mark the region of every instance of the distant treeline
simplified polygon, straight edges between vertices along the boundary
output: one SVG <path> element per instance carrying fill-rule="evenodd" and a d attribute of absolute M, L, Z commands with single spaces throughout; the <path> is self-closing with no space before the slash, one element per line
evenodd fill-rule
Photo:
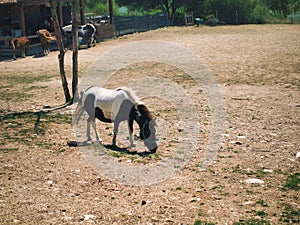
<path fill-rule="evenodd" d="M 217 18 L 228 24 L 260 23 L 273 22 L 278 22 L 287 20 L 288 16 L 300 11 L 300 0 L 221 0 L 161 0 L 114 0 L 114 10 L 116 15 L 119 15 L 118 7 L 124 7 L 128 8 L 126 16 L 146 14 L 156 14 L 157 12 L 161 12 L 165 13 L 171 24 L 179 21 L 185 13 L 189 13 L 193 12 L 194 16 L 206 19 Z M 86 0 L 85 3 L 87 11 L 96 13 L 97 14 L 108 14 L 108 0 Z"/>

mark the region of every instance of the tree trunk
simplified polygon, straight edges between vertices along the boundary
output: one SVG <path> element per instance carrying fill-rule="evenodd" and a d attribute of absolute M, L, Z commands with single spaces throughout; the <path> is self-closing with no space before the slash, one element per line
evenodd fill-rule
<path fill-rule="evenodd" d="M 66 102 L 69 102 L 71 99 L 70 93 L 69 91 L 68 84 L 65 73 L 64 66 L 64 61 L 65 51 L 62 39 L 62 36 L 60 27 L 57 14 L 56 0 L 50 0 L 51 12 L 54 23 L 55 34 L 58 48 L 60 53 L 59 54 L 58 56 L 59 60 L 60 75 L 61 79 Z"/>
<path fill-rule="evenodd" d="M 73 67 L 72 86 L 72 92 L 74 101 L 76 101 L 79 99 L 78 90 L 78 45 L 78 34 L 79 16 L 78 12 L 79 6 L 79 0 L 72 0 L 72 36 L 73 56 Z"/>
<path fill-rule="evenodd" d="M 176 12 L 177 8 L 176 5 L 175 0 L 173 0 L 171 4 L 171 21 L 173 25 L 175 21 L 175 19 Z"/>
<path fill-rule="evenodd" d="M 79 0 L 80 13 L 81 23 L 82 25 L 86 23 L 86 21 L 84 13 L 84 0 Z"/>
<path fill-rule="evenodd" d="M 113 0 L 109 0 L 109 10 L 110 20 L 110 24 L 114 24 L 114 13 L 113 10 L 114 12 L 113 7 Z"/>
<path fill-rule="evenodd" d="M 168 20 L 171 22 L 170 11 L 169 2 L 170 1 L 166 0 L 164 2 L 165 11 L 167 15 Z"/>

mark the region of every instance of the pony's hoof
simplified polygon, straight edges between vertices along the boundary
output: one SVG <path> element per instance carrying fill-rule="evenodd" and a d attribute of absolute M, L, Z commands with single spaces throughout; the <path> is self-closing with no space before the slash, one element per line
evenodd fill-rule
<path fill-rule="evenodd" d="M 157 147 L 155 148 L 150 150 L 150 154 L 152 154 L 156 153 Z"/>
<path fill-rule="evenodd" d="M 130 145 L 130 148 L 132 148 L 136 147 L 136 144 L 134 143 Z"/>

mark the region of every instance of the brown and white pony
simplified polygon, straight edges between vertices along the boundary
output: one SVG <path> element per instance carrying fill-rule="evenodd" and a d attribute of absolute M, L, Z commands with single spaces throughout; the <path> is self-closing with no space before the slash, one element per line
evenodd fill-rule
<path fill-rule="evenodd" d="M 43 49 L 43 53 L 44 55 L 48 55 L 50 52 L 49 45 L 51 42 L 52 41 L 56 40 L 57 39 L 53 36 L 51 36 L 51 34 L 48 30 L 44 29 L 40 29 L 42 30 L 38 30 L 36 34 L 40 37 L 40 41 Z"/>
<path fill-rule="evenodd" d="M 143 141 L 145 145 L 151 153 L 155 153 L 158 147 L 157 145 L 155 125 L 155 119 L 147 108 L 139 99 L 131 89 L 124 87 L 119 88 L 115 90 L 108 89 L 92 86 L 83 91 L 75 113 L 75 120 L 77 124 L 85 110 L 88 114 L 87 125 L 87 141 L 91 141 L 90 127 L 92 124 L 96 137 L 97 141 L 102 142 L 97 131 L 95 120 L 96 118 L 105 123 L 114 123 L 114 133 L 112 143 L 115 147 L 116 143 L 116 139 L 118 132 L 119 125 L 121 121 L 127 121 L 128 123 L 129 136 L 130 146 L 135 146 L 133 139 L 133 121 L 138 123 L 140 130 L 140 137 Z"/>
<path fill-rule="evenodd" d="M 30 43 L 28 39 L 24 36 L 23 37 L 15 38 L 17 37 L 12 38 L 11 41 L 13 55 L 13 59 L 16 60 L 15 52 L 16 48 L 21 48 L 22 52 L 22 55 L 21 55 L 24 59 L 25 55 L 26 47 L 27 49 L 30 45 Z"/>

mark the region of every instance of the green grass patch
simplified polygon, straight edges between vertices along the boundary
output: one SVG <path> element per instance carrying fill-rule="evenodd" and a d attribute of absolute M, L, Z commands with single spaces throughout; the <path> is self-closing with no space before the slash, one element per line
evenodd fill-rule
<path fill-rule="evenodd" d="M 239 164 L 237 165 L 236 166 L 232 168 L 232 172 L 235 173 L 237 173 L 244 174 L 245 172 L 241 167 Z"/>
<path fill-rule="evenodd" d="M 119 152 L 111 152 L 111 154 L 110 152 L 111 156 L 118 158 L 122 156 L 123 155 Z"/>
<path fill-rule="evenodd" d="M 266 212 L 262 210 L 263 211 L 257 211 L 254 213 L 258 216 L 262 216 L 261 217 L 268 215 L 267 214 Z"/>
<path fill-rule="evenodd" d="M 300 190 L 300 173 L 296 173 L 289 175 L 287 179 L 285 184 L 283 186 L 283 190 L 287 191 L 288 190 L 298 190 L 296 191 Z"/>
<path fill-rule="evenodd" d="M 251 219 L 246 219 L 248 220 L 233 223 L 233 225 L 271 225 L 267 220 L 261 219 L 257 219 L 249 218 Z"/>
<path fill-rule="evenodd" d="M 44 89 L 48 88 L 48 86 L 32 86 L 24 88 L 24 91 L 27 91 L 25 92 L 35 90 Z"/>
<path fill-rule="evenodd" d="M 0 100 L 7 101 L 19 101 L 24 99 L 28 99 L 33 97 L 33 94 L 29 94 L 22 92 L 5 92 L 1 91 L 0 94 Z"/>
<path fill-rule="evenodd" d="M 292 224 L 300 224 L 300 210 L 298 209 L 299 210 L 294 209 L 291 205 L 287 204 L 286 203 L 284 211 L 281 214 L 281 216 L 280 221 L 285 223 Z"/>
<path fill-rule="evenodd" d="M 212 186 L 212 190 L 220 189 L 224 189 L 225 187 L 225 185 L 218 185 L 213 187 Z"/>
<path fill-rule="evenodd" d="M 209 222 L 198 220 L 196 220 L 194 224 L 195 225 L 215 225 L 217 224 L 213 222 Z"/>
<path fill-rule="evenodd" d="M 266 172 L 262 169 L 258 169 L 255 171 L 251 172 L 251 174 L 256 176 L 257 178 L 261 178 L 265 176 L 267 173 L 268 172 Z"/>
<path fill-rule="evenodd" d="M 19 147 L 15 147 L 11 148 L 0 148 L 0 152 L 7 153 L 19 150 Z"/>
<path fill-rule="evenodd" d="M 258 204 L 264 207 L 268 207 L 268 204 L 263 200 L 258 200 L 257 199 L 256 204 Z"/>
<path fill-rule="evenodd" d="M 12 84 L 30 84 L 36 82 L 46 82 L 50 80 L 51 78 L 52 77 L 48 75 L 38 76 L 33 76 L 28 75 L 24 76 L 9 76 L 1 78 L 4 79 L 9 83 Z"/>

